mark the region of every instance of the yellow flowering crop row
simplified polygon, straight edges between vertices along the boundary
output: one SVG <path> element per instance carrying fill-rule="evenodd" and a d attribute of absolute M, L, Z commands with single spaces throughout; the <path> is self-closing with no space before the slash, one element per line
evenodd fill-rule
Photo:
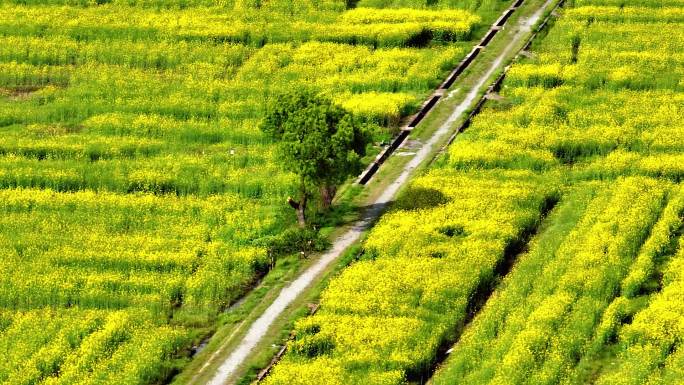
<path fill-rule="evenodd" d="M 235 299 L 247 283 L 268 263 L 264 250 L 243 246 L 237 249 L 232 245 L 246 242 L 258 236 L 271 222 L 264 213 L 259 214 L 258 207 L 236 196 L 216 196 L 208 199 L 123 195 L 88 192 L 62 194 L 44 190 L 2 190 L 3 232 L 5 240 L 0 246 L 5 256 L 1 264 L 3 273 L 1 281 L 3 295 L 0 299 L 3 308 L 29 308 L 52 305 L 79 305 L 100 308 L 119 308 L 131 305 L 149 307 L 157 311 L 166 311 L 179 300 L 202 307 L 221 307 Z M 215 275 L 223 275 L 221 280 L 211 279 Z"/>
<path fill-rule="evenodd" d="M 619 356 L 617 367 L 605 372 L 595 383 L 602 385 L 613 384 L 619 385 L 635 384 L 661 384 L 678 383 L 684 374 L 684 362 L 682 354 L 682 340 L 684 336 L 684 304 L 682 300 L 684 293 L 684 277 L 682 273 L 684 269 L 684 238 L 679 238 L 679 253 L 670 261 L 665 273 L 663 280 L 664 287 L 660 293 L 653 296 L 647 307 L 636 314 L 632 323 L 624 327 L 620 333 L 620 339 L 623 349 Z M 679 226 L 682 226 L 684 213 L 680 212 Z"/>
<path fill-rule="evenodd" d="M 163 362 L 177 353 L 188 340 L 187 330 L 156 325 L 144 311 L 136 310 L 109 312 L 74 308 L 65 310 L 41 310 L 2 314 L 12 320 L 3 325 L 0 353 L 0 381 L 9 384 L 39 383 L 44 384 L 69 384 L 86 381 L 99 384 L 114 383 L 134 383 L 147 382 L 165 371 Z"/>
<path fill-rule="evenodd" d="M 612 187 L 594 182 L 579 184 L 567 193 L 567 199 L 550 218 L 554 231 L 542 235 L 521 258 L 499 289 L 460 340 L 445 366 L 436 374 L 435 384 L 460 382 L 498 384 L 555 383 L 559 381 L 574 381 L 576 357 L 583 357 L 596 345 L 602 346 L 614 331 L 614 325 L 600 323 L 600 315 L 605 312 L 604 320 L 608 319 L 608 309 L 617 290 L 626 284 L 625 277 L 631 277 L 634 257 L 644 258 L 650 247 L 669 243 L 673 233 L 660 231 L 669 228 L 673 219 L 671 214 L 682 210 L 680 189 L 672 189 L 670 184 L 644 178 L 621 179 Z M 663 200 L 668 192 L 678 197 L 663 208 Z"/>
<path fill-rule="evenodd" d="M 21 34 L 30 33 L 32 27 L 46 28 L 51 34 L 74 37 L 81 40 L 102 39 L 123 35 L 136 40 L 160 39 L 189 40 L 204 40 L 241 43 L 260 46 L 265 43 L 303 41 L 311 40 L 369 44 L 375 46 L 424 46 L 434 38 L 444 41 L 460 41 L 469 39 L 472 29 L 481 21 L 479 17 L 465 10 L 431 11 L 410 9 L 381 11 L 358 9 L 343 13 L 327 10 L 308 10 L 293 17 L 291 10 L 274 8 L 268 9 L 242 9 L 237 11 L 221 7 L 201 7 L 161 12 L 151 9 L 110 5 L 81 8 L 73 7 L 40 7 L 0 6 L 0 18 L 9 21 L 0 25 L 0 31 L 6 30 L 11 34 Z M 51 22 L 56 19 L 70 20 L 58 29 Z M 134 24 L 139 28 L 129 28 Z"/>
<path fill-rule="evenodd" d="M 629 298 L 638 296 L 645 288 L 657 272 L 657 266 L 659 259 L 671 251 L 672 246 L 676 246 L 675 237 L 684 225 L 684 189 L 680 187 L 672 192 L 668 204 L 663 212 L 659 221 L 653 228 L 649 237 L 641 249 L 639 254 L 631 267 L 628 276 L 622 281 L 621 286 L 622 295 Z"/>
<path fill-rule="evenodd" d="M 353 24 L 392 23 L 417 22 L 447 22 L 451 24 L 466 23 L 478 23 L 481 18 L 466 11 L 457 9 L 451 10 L 419 10 L 407 8 L 401 9 L 384 9 L 362 8 L 360 7 L 346 12 L 341 16 L 341 20 Z"/>
<path fill-rule="evenodd" d="M 681 3 L 677 6 L 656 8 L 644 8 L 636 6 L 625 7 L 607 6 L 584 6 L 568 11 L 568 17 L 574 17 L 583 18 L 590 17 L 596 21 L 606 21 L 622 23 L 664 22 L 675 23 L 679 23 L 684 22 L 684 11 L 681 7 Z"/>
<path fill-rule="evenodd" d="M 492 109 L 477 117 L 468 131 L 457 140 L 465 145 L 452 147 L 448 153 L 452 165 L 461 168 L 485 168 L 496 167 L 546 169 L 555 169 L 561 164 L 583 161 L 584 173 L 590 176 L 602 175 L 611 176 L 637 173 L 655 176 L 666 176 L 676 180 L 682 176 L 678 151 L 684 144 L 684 133 L 680 130 L 678 118 L 682 111 L 683 93 L 664 90 L 648 91 L 625 91 L 617 92 L 601 90 L 585 94 L 570 86 L 562 86 L 549 90 L 538 88 L 506 88 L 505 94 L 513 100 L 526 100 L 526 103 L 515 104 L 504 109 Z M 477 150 L 486 147 L 486 152 Z"/>
<path fill-rule="evenodd" d="M 575 6 L 588 6 L 592 5 L 597 6 L 608 6 L 615 7 L 634 6 L 658 8 L 663 7 L 671 7 L 684 5 L 684 0 L 575 0 Z"/>

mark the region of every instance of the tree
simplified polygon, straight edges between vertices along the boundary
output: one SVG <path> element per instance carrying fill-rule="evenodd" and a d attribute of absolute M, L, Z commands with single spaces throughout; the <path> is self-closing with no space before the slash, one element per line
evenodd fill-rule
<path fill-rule="evenodd" d="M 268 105 L 265 118 L 261 126 L 262 130 L 278 143 L 278 156 L 284 169 L 298 175 L 298 201 L 289 197 L 288 202 L 297 212 L 298 222 L 302 228 L 306 225 L 305 213 L 308 202 L 318 189 L 323 209 L 328 209 L 331 205 L 338 186 L 350 176 L 361 171 L 362 167 L 360 160 L 365 154 L 366 147 L 370 140 L 367 127 L 352 115 L 326 98 L 309 91 L 291 91 L 273 98 Z"/>

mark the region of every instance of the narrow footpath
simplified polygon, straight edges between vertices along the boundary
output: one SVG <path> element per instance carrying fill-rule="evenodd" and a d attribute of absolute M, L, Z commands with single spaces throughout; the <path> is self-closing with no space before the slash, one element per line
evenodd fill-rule
<path fill-rule="evenodd" d="M 478 95 L 490 79 L 511 56 L 512 51 L 519 48 L 524 39 L 532 32 L 532 28 L 556 0 L 548 0 L 530 17 L 520 21 L 518 25 L 512 27 L 518 29 L 509 42 L 479 79 L 462 101 L 453 110 L 449 116 L 423 145 L 403 168 L 401 173 L 383 192 L 373 203 L 363 219 L 356 222 L 341 236 L 335 240 L 331 248 L 287 287 L 283 288 L 275 300 L 251 326 L 239 344 L 221 365 L 208 384 L 213 385 L 223 385 L 233 378 L 237 370 L 249 357 L 277 318 L 281 316 L 289 305 L 319 279 L 324 271 L 343 254 L 345 250 L 359 240 L 362 235 L 377 219 L 399 191 L 410 179 L 416 168 L 433 157 L 437 150 L 436 146 L 452 134 L 455 124 L 478 99 Z"/>

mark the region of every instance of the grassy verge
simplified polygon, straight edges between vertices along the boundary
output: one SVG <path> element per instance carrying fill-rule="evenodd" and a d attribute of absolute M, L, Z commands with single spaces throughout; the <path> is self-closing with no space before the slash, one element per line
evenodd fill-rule
<path fill-rule="evenodd" d="M 219 316 L 215 331 L 209 331 L 212 336 L 179 375 L 174 378 L 172 384 L 197 384 L 207 382 L 220 360 L 215 359 L 230 351 L 233 346 L 246 331 L 246 326 L 256 319 L 274 298 L 278 291 L 288 282 L 295 277 L 309 262 L 296 256 L 288 256 L 277 261 L 274 267 L 263 279 L 260 283 L 243 298 Z"/>
<path fill-rule="evenodd" d="M 327 286 L 330 280 L 338 274 L 347 266 L 358 257 L 361 247 L 357 245 L 348 249 L 339 260 L 323 273 L 322 278 L 313 286 L 309 289 L 305 295 L 297 299 L 290 307 L 291 311 L 276 321 L 269 333 L 261 344 L 255 349 L 257 352 L 247 364 L 243 366 L 244 373 L 236 383 L 242 385 L 253 383 L 258 373 L 269 364 L 276 353 L 281 347 L 290 338 L 290 331 L 294 328 L 294 324 L 297 320 L 310 314 L 310 304 L 314 304 L 318 302 L 320 294 Z"/>

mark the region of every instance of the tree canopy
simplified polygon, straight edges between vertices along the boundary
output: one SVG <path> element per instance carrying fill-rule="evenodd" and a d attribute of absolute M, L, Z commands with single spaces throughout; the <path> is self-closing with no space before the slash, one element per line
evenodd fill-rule
<path fill-rule="evenodd" d="M 322 206 L 326 208 L 330 206 L 338 186 L 350 176 L 359 173 L 362 169 L 361 159 L 365 154 L 370 137 L 365 125 L 358 119 L 328 99 L 312 92 L 299 90 L 288 92 L 277 96 L 268 104 L 265 118 L 261 126 L 262 130 L 278 143 L 278 154 L 283 168 L 299 176 L 299 200 L 292 205 L 298 210 L 300 225 L 304 224 L 304 212 L 308 200 L 315 190 L 319 190 Z"/>

